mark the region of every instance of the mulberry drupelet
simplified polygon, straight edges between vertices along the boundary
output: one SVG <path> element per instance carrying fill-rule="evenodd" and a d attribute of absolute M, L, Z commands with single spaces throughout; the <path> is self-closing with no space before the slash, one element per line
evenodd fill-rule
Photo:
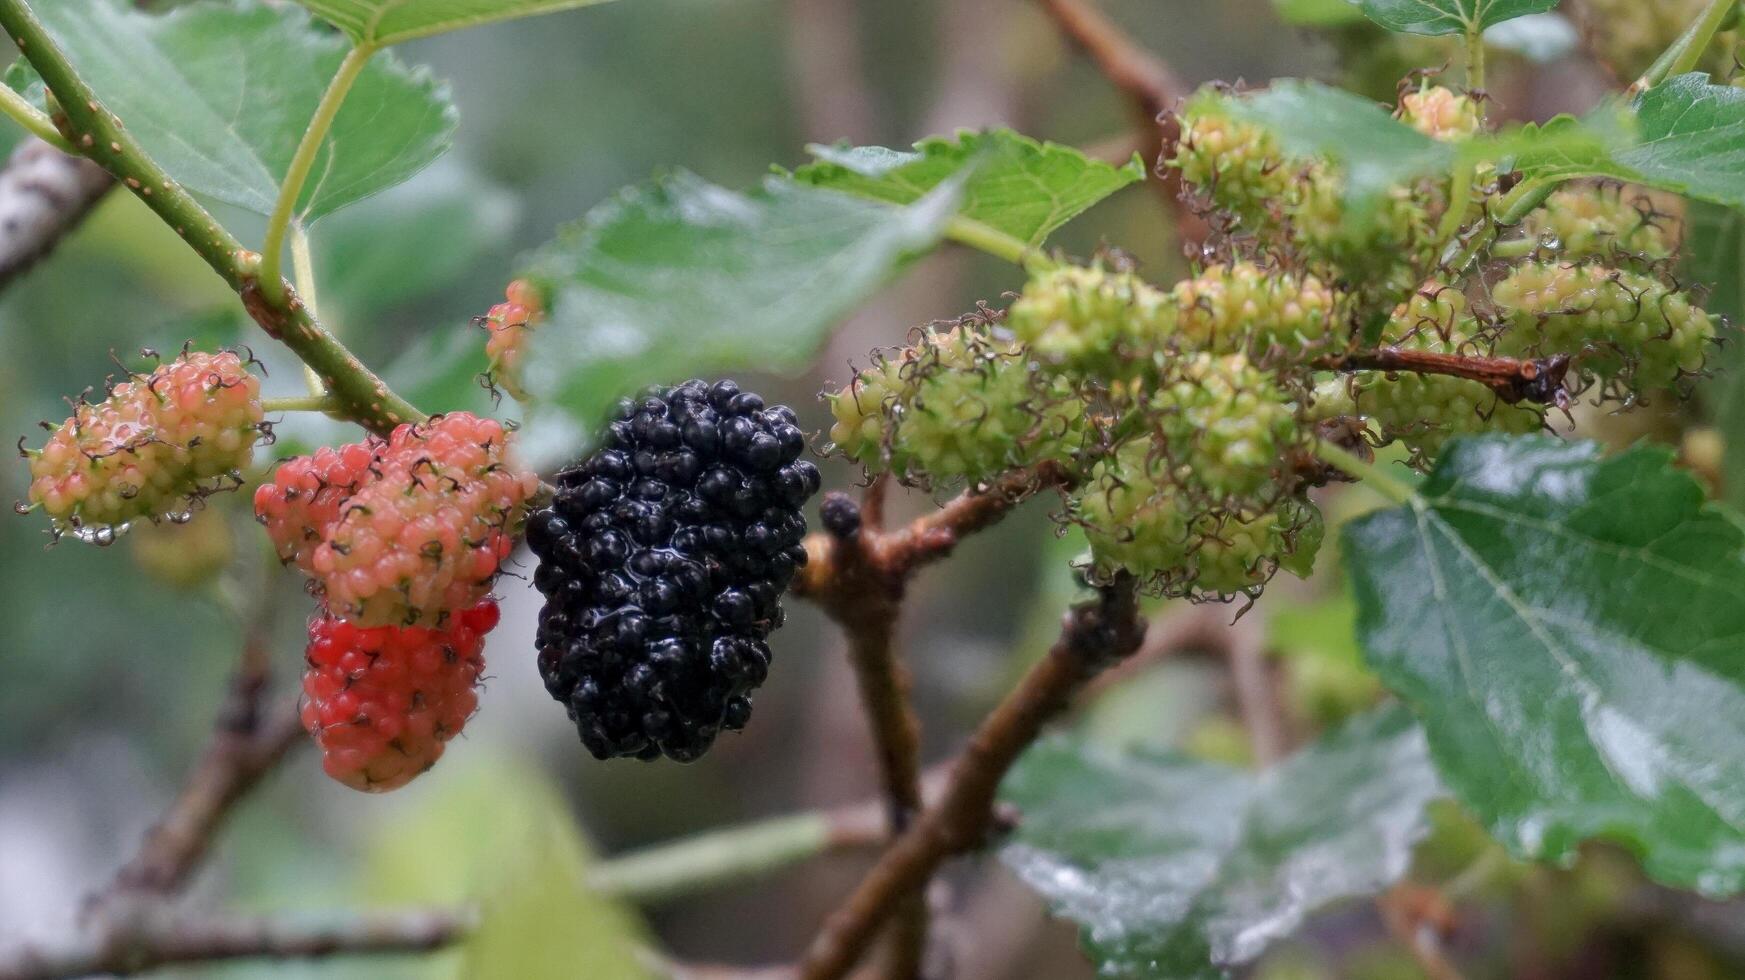
<path fill-rule="evenodd" d="M 697 759 L 721 731 L 740 731 L 750 718 L 750 693 L 765 680 L 771 656 L 765 640 L 783 621 L 780 597 L 806 559 L 803 505 L 821 486 L 817 468 L 800 458 L 806 443 L 792 411 L 739 388 L 733 381 L 690 381 L 621 401 L 599 449 L 560 474 L 554 504 L 529 518 L 527 540 L 539 561 L 534 583 L 546 598 L 538 630 L 539 668 L 551 695 L 566 706 L 585 746 L 597 757 Z"/>

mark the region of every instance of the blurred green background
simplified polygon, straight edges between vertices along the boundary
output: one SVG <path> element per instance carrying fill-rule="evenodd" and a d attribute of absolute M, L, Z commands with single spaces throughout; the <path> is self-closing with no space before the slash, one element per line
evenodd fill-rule
<path fill-rule="evenodd" d="M 1137 148 L 1129 107 L 1026 0 L 630 0 L 413 43 L 401 55 L 450 81 L 463 118 L 456 151 L 410 183 L 339 214 L 314 228 L 323 314 L 356 350 L 429 409 L 488 404 L 472 379 L 483 359 L 439 372 L 440 352 L 483 347 L 470 319 L 498 301 L 515 257 L 622 186 L 679 165 L 727 187 L 752 184 L 772 165 L 801 163 L 805 142 L 843 139 L 901 147 L 930 133 L 997 124 L 1120 157 Z M 495 976 L 614 978 L 634 968 L 607 950 L 642 927 L 568 897 L 550 868 L 730 822 L 862 799 L 876 787 L 875 769 L 838 636 L 810 609 L 792 602 L 790 624 L 773 639 L 777 662 L 749 729 L 693 765 L 594 762 L 538 681 L 531 644 L 537 599 L 522 580 L 503 580 L 505 620 L 487 645 L 488 681 L 479 714 L 433 772 L 391 797 L 364 797 L 322 777 L 316 753 L 304 747 L 242 808 L 187 902 L 216 907 L 304 910 L 459 898 L 494 869 L 493 889 L 512 885 L 524 930 L 546 932 L 550 949 L 506 953 Z M 70 927 L 82 896 L 108 878 L 173 791 L 207 735 L 241 639 L 240 621 L 266 607 L 273 616 L 277 697 L 294 698 L 308 601 L 295 575 L 276 572 L 241 495 L 217 499 L 195 524 L 226 522 L 235 545 L 225 586 L 181 590 L 143 573 L 133 541 L 102 549 L 69 541 L 50 548 L 39 517 L 0 519 L 0 761 L 0 945 Z M 207 338 L 251 344 L 270 368 L 269 392 L 299 393 L 298 367 L 236 316 L 234 296 L 132 197 L 115 193 L 54 256 L 0 295 L 0 432 L 37 439 L 36 421 L 65 417 L 63 398 L 102 384 L 115 356 Z M 926 725 L 927 760 L 943 759 L 1053 624 L 1072 587 L 1043 505 L 1031 506 L 918 581 L 902 629 Z M 1375 48 L 1374 35 L 1316 36 L 1281 24 L 1267 0 L 1109 0 L 1104 7 L 1191 82 L 1334 74 L 1334 47 Z M 641 912 L 661 947 L 686 960 L 761 963 L 791 959 L 854 876 L 857 860 L 834 859 L 768 880 L 665 904 Z M 815 395 L 873 347 L 898 343 L 914 324 L 959 313 L 1020 284 L 1016 269 L 949 249 L 922 262 L 842 329 L 809 375 L 750 380 L 822 431 L 829 415 Z M 1089 976 L 1067 927 L 1045 924 L 1038 904 L 987 861 L 952 876 L 964 978 Z M 1096 719 L 1108 737 L 1217 737 L 1194 719 L 1224 711 L 1216 670 L 1185 661 L 1146 679 Z M 1068 228 L 1056 243 L 1079 255 L 1116 243 L 1164 282 L 1185 266 L 1153 189 L 1136 185 Z M 1575 55 L 1505 81 L 1508 112 L 1529 115 L 1580 103 L 1604 75 Z M 426 959 L 210 968 L 202 976 L 451 976 L 464 965 L 452 954 Z M 279 427 L 286 447 L 351 438 L 344 427 L 300 417 Z M 1344 627 L 1335 610 L 1292 632 L 1309 646 Z M 23 498 L 26 470 L 21 462 L 0 469 L 0 494 Z M 1378 48 L 1372 70 L 1384 96 L 1398 72 Z M 1373 935 L 1376 923 L 1333 920 L 1332 935 Z M 259 222 L 226 214 L 243 241 L 259 240 Z M 826 486 L 848 487 L 856 474 L 829 463 Z M 1411 976 L 1409 968 L 1388 960 L 1370 976 Z"/>

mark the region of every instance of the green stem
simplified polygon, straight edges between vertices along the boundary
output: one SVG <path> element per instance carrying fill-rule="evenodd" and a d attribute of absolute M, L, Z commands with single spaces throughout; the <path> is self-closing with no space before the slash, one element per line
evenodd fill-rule
<path fill-rule="evenodd" d="M 1667 79 L 1693 70 L 1717 34 L 1733 15 L 1739 0 L 1711 0 L 1698 18 L 1650 67 L 1626 92 L 1627 97 L 1635 97 L 1659 84 Z"/>
<path fill-rule="evenodd" d="M 329 413 L 341 409 L 340 405 L 332 396 L 323 394 L 314 394 L 307 396 L 294 396 L 279 398 L 263 398 L 261 403 L 263 411 L 268 413 L 283 412 L 308 412 Z"/>
<path fill-rule="evenodd" d="M 0 0 L 0 23 L 60 103 L 70 141 L 118 179 L 171 227 L 240 295 L 247 310 L 268 335 L 281 342 L 314 369 L 334 395 L 347 418 L 383 434 L 399 423 L 422 420 L 425 416 L 395 393 L 322 327 L 294 292 L 278 303 L 268 300 L 262 287 L 260 257 L 244 247 L 147 154 L 75 70 L 25 0 Z"/>
<path fill-rule="evenodd" d="M 959 216 L 950 220 L 945 231 L 945 237 L 960 244 L 972 247 L 1023 267 L 1030 271 L 1045 271 L 1056 266 L 1043 252 L 1007 233 L 976 220 Z"/>
<path fill-rule="evenodd" d="M 30 103 L 21 95 L 8 86 L 0 84 L 0 111 L 17 122 L 33 135 L 67 153 L 72 154 L 77 152 L 58 131 L 50 117 Z"/>
<path fill-rule="evenodd" d="M 1495 242 L 1499 229 L 1519 224 L 1530 213 L 1545 202 L 1564 181 L 1560 178 L 1543 178 L 1523 182 L 1502 198 L 1495 211 L 1480 227 L 1474 228 L 1469 237 L 1451 242 L 1444 251 L 1441 267 L 1454 274 L 1461 274 L 1477 256 Z"/>
<path fill-rule="evenodd" d="M 1361 459 L 1355 455 L 1325 440 L 1315 442 L 1315 455 L 1322 461 L 1363 482 L 1378 493 L 1396 504 L 1407 504 L 1416 499 L 1416 492 L 1412 486 L 1388 473 L 1381 467 Z"/>
<path fill-rule="evenodd" d="M 374 52 L 374 47 L 360 44 L 350 50 L 342 61 L 324 93 L 293 156 L 281 185 L 278 197 L 267 224 L 262 252 L 262 267 L 268 274 L 262 282 L 263 292 L 275 303 L 283 302 L 281 272 L 281 250 L 305 183 L 332 123 L 352 86 Z"/>
<path fill-rule="evenodd" d="M 634 852 L 596 865 L 589 874 L 589 885 L 596 890 L 641 905 L 764 874 L 819 855 L 831 847 L 832 835 L 828 816 L 820 812 L 772 819 L 711 832 Z"/>
<path fill-rule="evenodd" d="M 1466 85 L 1468 93 L 1480 92 L 1485 88 L 1486 66 L 1486 51 L 1482 28 L 1475 27 L 1466 33 Z M 1477 103 L 1480 114 L 1484 112 L 1484 103 L 1482 100 Z"/>
<path fill-rule="evenodd" d="M 301 223 L 293 222 L 290 228 L 290 237 L 293 274 L 296 288 L 311 316 L 318 316 L 317 287 L 308 233 Z M 309 365 L 305 364 L 303 370 L 307 390 L 314 396 L 324 396 L 327 388 L 319 376 Z"/>

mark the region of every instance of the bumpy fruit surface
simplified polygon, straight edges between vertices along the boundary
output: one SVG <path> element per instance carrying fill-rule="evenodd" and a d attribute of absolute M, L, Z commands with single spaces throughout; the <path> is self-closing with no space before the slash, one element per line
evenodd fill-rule
<path fill-rule="evenodd" d="M 1243 261 L 1231 265 L 1217 264 L 1209 267 L 1198 276 L 1180 281 L 1170 295 L 1179 311 L 1181 340 L 1190 349 L 1230 352 L 1251 350 L 1263 353 L 1275 347 L 1294 352 L 1326 344 L 1333 329 L 1336 305 L 1334 293 L 1313 275 L 1299 276 L 1281 271 L 1263 269 L 1251 262 Z"/>
<path fill-rule="evenodd" d="M 1279 567 L 1306 575 L 1322 536 L 1320 512 L 1306 500 L 1263 492 L 1236 506 L 1209 508 L 1171 480 L 1155 443 L 1141 438 L 1122 447 L 1116 455 L 1099 463 L 1071 503 L 1073 519 L 1082 525 L 1090 543 L 1094 574 L 1102 579 L 1124 570 L 1167 594 L 1222 595 L 1250 594 L 1265 584 Z"/>
<path fill-rule="evenodd" d="M 1326 179 L 1319 166 L 1288 160 L 1273 135 L 1262 127 L 1232 118 L 1221 103 L 1222 94 L 1206 91 L 1187 102 L 1181 116 L 1181 133 L 1172 165 L 1180 169 L 1184 181 L 1196 187 L 1217 206 L 1251 223 L 1265 223 L 1273 210 L 1294 206 L 1306 186 Z"/>
<path fill-rule="evenodd" d="M 1540 431 L 1544 426 L 1543 409 L 1532 404 L 1504 404 L 1490 388 L 1480 382 L 1452 376 L 1411 372 L 1362 371 L 1329 379 L 1317 387 L 1311 414 L 1317 418 L 1350 417 L 1364 420 L 1374 439 L 1384 443 L 1397 441 L 1409 449 L 1420 464 L 1431 462 L 1449 440 L 1458 435 L 1491 432 L 1522 434 Z M 1467 305 L 1464 295 L 1452 288 L 1426 288 L 1396 310 L 1383 332 L 1383 342 L 1403 349 L 1470 356 L 1481 352 L 1472 339 L 1479 327 L 1475 318 L 1464 313 Z"/>
<path fill-rule="evenodd" d="M 376 439 L 285 464 L 290 469 L 257 491 L 256 510 L 283 558 L 297 564 L 315 579 L 332 614 L 364 626 L 441 626 L 451 612 L 472 606 L 487 594 L 503 560 L 513 548 L 513 536 L 527 498 L 538 488 L 537 476 L 511 462 L 508 434 L 500 423 L 464 412 L 397 427 L 387 440 Z"/>
<path fill-rule="evenodd" d="M 529 517 L 527 539 L 539 562 L 534 582 L 546 599 L 538 624 L 539 669 L 551 696 L 564 704 L 587 749 L 597 757 L 697 759 L 721 732 L 741 730 L 750 718 L 752 691 L 764 682 L 771 659 L 766 637 L 784 621 L 780 597 L 806 559 L 802 507 L 820 486 L 818 470 L 802 458 L 804 436 L 786 406 L 766 407 L 762 399 L 730 382 L 692 381 L 621 402 L 598 451 L 559 474 L 555 503 Z"/>
<path fill-rule="evenodd" d="M 1523 230 L 1529 239 L 1541 243 L 1544 251 L 1569 263 L 1586 257 L 1648 266 L 1670 258 L 1676 251 L 1677 233 L 1672 216 L 1660 213 L 1647 191 L 1614 184 L 1562 188 L 1523 221 Z"/>
<path fill-rule="evenodd" d="M 1711 317 L 1682 294 L 1652 276 L 1626 270 L 1587 264 L 1526 263 L 1516 268 L 1491 291 L 1496 303 L 1512 315 L 1513 323 L 1498 336 L 1497 351 L 1516 356 L 1575 355 L 1578 369 L 1603 376 L 1620 376 L 1639 389 L 1669 387 L 1684 376 L 1700 373 L 1717 330 Z"/>
<path fill-rule="evenodd" d="M 1216 497 L 1253 495 L 1271 480 L 1286 450 L 1298 437 L 1297 405 L 1268 372 L 1257 369 L 1244 354 L 1217 355 L 1204 353 L 1181 356 L 1151 401 L 1179 487 L 1203 487 Z"/>
<path fill-rule="evenodd" d="M 335 448 L 324 446 L 311 455 L 286 459 L 274 471 L 272 481 L 257 487 L 254 503 L 257 520 L 265 527 L 282 562 L 295 565 L 307 574 L 314 575 L 313 556 L 339 518 L 341 504 L 357 493 L 374 474 L 377 461 L 387 441 L 373 435 L 364 441 Z"/>
<path fill-rule="evenodd" d="M 521 380 L 521 371 L 531 333 L 544 318 L 543 301 L 538 289 L 527 281 L 518 279 L 508 285 L 504 302 L 495 305 L 479 321 L 490 334 L 485 348 L 490 361 L 489 375 L 492 381 L 518 399 L 526 400 L 527 396 Z"/>
<path fill-rule="evenodd" d="M 874 470 L 888 469 L 903 476 L 943 481 L 986 479 L 1013 467 L 1068 458 L 1081 437 L 1079 422 L 1083 405 L 1056 379 L 1036 378 L 1024 348 L 970 326 L 958 326 L 944 332 L 922 331 L 915 344 L 860 373 L 845 389 L 829 398 L 836 421 L 830 436 L 839 451 Z"/>
<path fill-rule="evenodd" d="M 151 372 L 113 386 L 104 402 L 78 404 L 73 415 L 57 428 L 40 451 L 27 453 L 32 480 L 28 497 L 64 529 L 108 528 L 141 518 L 156 518 L 186 509 L 190 498 L 212 491 L 220 481 L 246 465 L 263 428 L 259 384 L 236 353 L 189 352 Z"/>
<path fill-rule="evenodd" d="M 311 621 L 303 682 L 302 722 L 322 749 L 324 770 L 335 780 L 360 791 L 381 792 L 401 787 L 431 767 L 444 752 L 446 742 L 458 735 L 477 707 L 476 689 L 485 666 L 482 656 L 485 635 L 496 625 L 500 614 L 494 601 L 486 600 L 454 614 L 442 628 L 382 626 L 368 629 L 324 614 Z"/>
<path fill-rule="evenodd" d="M 1148 364 L 1151 356 L 1175 329 L 1176 314 L 1168 295 L 1130 272 L 1106 270 L 1099 265 L 1087 267 L 1062 265 L 1033 276 L 1007 313 L 1004 323 L 1046 369 L 1061 369 L 1093 374 L 1107 381 L 1127 377 Z"/>
<path fill-rule="evenodd" d="M 1481 122 L 1477 104 L 1469 97 L 1442 86 L 1426 86 L 1420 90 L 1407 93 L 1401 97 L 1398 114 L 1401 119 L 1425 135 L 1441 141 L 1451 141 L 1474 135 L 1480 128 Z"/>

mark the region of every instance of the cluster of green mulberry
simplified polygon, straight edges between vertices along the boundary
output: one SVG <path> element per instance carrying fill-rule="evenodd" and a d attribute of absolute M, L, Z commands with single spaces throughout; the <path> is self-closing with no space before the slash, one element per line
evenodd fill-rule
<path fill-rule="evenodd" d="M 1040 268 L 1003 314 L 988 311 L 919 334 L 830 396 L 837 423 L 831 434 L 840 454 L 911 483 L 981 483 L 1017 468 L 1049 463 L 1062 475 L 1063 516 L 1087 533 L 1093 579 L 1129 572 L 1164 593 L 1202 598 L 1253 596 L 1278 569 L 1307 574 L 1322 537 L 1322 517 L 1308 492 L 1331 477 L 1323 438 L 1346 450 L 1399 444 L 1415 465 L 1428 466 L 1453 436 L 1484 432 L 1528 433 L 1547 427 L 1547 415 L 1599 381 L 1602 395 L 1634 401 L 1700 373 L 1717 324 L 1664 276 L 1676 258 L 1677 223 L 1645 195 L 1613 185 L 1575 185 L 1561 191 L 1457 271 L 1440 267 L 1450 226 L 1478 228 L 1509 181 L 1489 167 L 1473 174 L 1470 210 L 1445 223 L 1454 181 L 1425 179 L 1392 188 L 1369 217 L 1347 214 L 1343 177 L 1333 160 L 1290 155 L 1265 128 L 1230 112 L 1230 94 L 1212 90 L 1188 100 L 1175 160 L 1191 195 L 1209 206 L 1214 237 L 1203 254 L 1217 257 L 1167 289 L 1108 262 Z M 1396 116 L 1436 140 L 1466 140 L 1483 126 L 1480 103 L 1446 88 L 1421 84 L 1401 97 Z"/>

